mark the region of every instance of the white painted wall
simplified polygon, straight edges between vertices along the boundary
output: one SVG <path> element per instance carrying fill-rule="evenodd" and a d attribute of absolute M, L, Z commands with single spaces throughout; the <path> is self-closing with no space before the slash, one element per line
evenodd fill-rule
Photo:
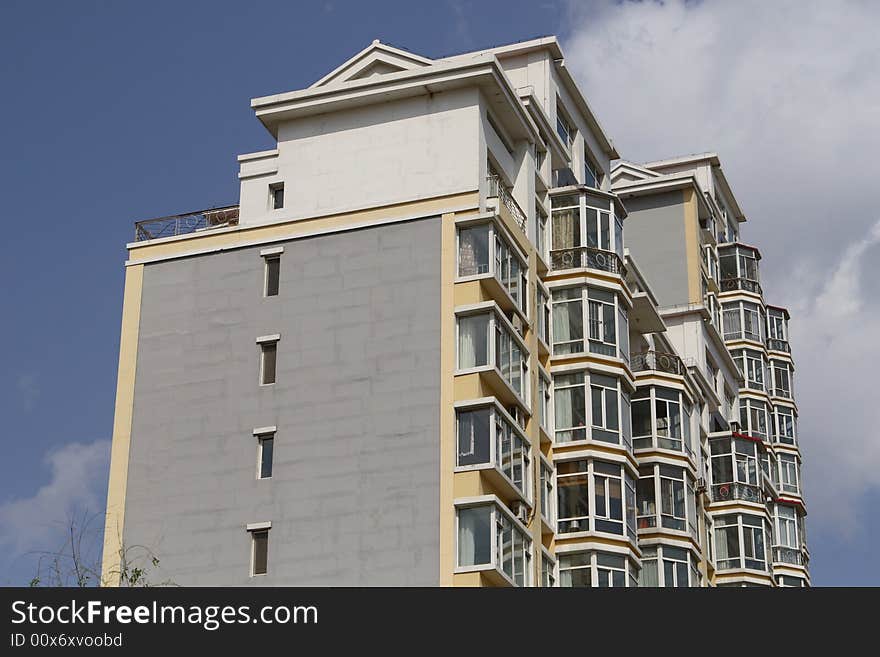
<path fill-rule="evenodd" d="M 289 121 L 278 126 L 277 173 L 247 176 L 255 167 L 244 161 L 241 171 L 241 224 L 246 225 L 310 217 L 476 190 L 479 184 L 479 102 L 477 89 L 463 89 L 346 110 Z M 283 180 L 285 188 L 285 208 L 278 210 L 270 209 L 269 185 Z"/>

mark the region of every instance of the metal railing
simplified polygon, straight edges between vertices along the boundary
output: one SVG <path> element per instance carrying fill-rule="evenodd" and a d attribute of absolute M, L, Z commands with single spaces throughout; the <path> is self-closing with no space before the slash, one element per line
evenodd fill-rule
<path fill-rule="evenodd" d="M 738 500 L 761 503 L 763 502 L 761 490 L 759 486 L 750 484 L 734 482 L 729 483 L 715 484 L 711 487 L 710 499 L 714 502 L 720 502 Z"/>
<path fill-rule="evenodd" d="M 487 198 L 497 197 L 510 212 L 522 231 L 526 233 L 526 228 L 527 220 L 526 215 L 513 197 L 509 189 L 497 175 L 491 175 L 487 177 L 488 185 Z"/>
<path fill-rule="evenodd" d="M 196 212 L 174 215 L 135 222 L 135 241 L 142 241 L 193 233 L 198 231 L 217 228 L 229 225 L 237 225 L 239 217 L 239 205 L 204 210 Z"/>
<path fill-rule="evenodd" d="M 791 399 L 792 397 L 791 391 L 783 388 L 771 388 L 770 392 L 771 396 L 783 398 Z"/>
<path fill-rule="evenodd" d="M 806 560 L 803 553 L 797 548 L 793 548 L 785 546 L 773 546 L 773 561 L 777 563 L 783 563 L 804 566 L 806 565 Z"/>
<path fill-rule="evenodd" d="M 791 351 L 788 341 L 779 339 L 772 338 L 768 338 L 766 342 L 768 350 L 780 351 L 790 353 Z"/>
<path fill-rule="evenodd" d="M 560 270 L 587 267 L 625 276 L 625 268 L 622 260 L 615 252 L 583 246 L 566 249 L 550 250 L 550 270 Z"/>
<path fill-rule="evenodd" d="M 679 356 L 674 354 L 652 351 L 630 354 L 630 358 L 631 368 L 634 372 L 651 370 L 664 372 L 672 374 L 683 375 L 685 370 L 683 362 Z"/>
<path fill-rule="evenodd" d="M 761 284 L 756 281 L 744 278 L 728 278 L 721 280 L 721 291 L 726 292 L 738 290 L 743 290 L 757 294 L 762 294 Z"/>

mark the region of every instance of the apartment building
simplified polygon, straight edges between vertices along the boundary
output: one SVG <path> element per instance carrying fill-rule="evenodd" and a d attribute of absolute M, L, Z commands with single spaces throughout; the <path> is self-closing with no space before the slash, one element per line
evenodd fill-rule
<path fill-rule="evenodd" d="M 729 186 L 717 154 L 709 153 L 638 165 L 624 160 L 616 164 L 612 173 L 613 188 L 628 209 L 627 242 L 649 280 L 655 283 L 659 312 L 667 326 L 666 336 L 703 391 L 703 410 L 699 413 L 703 463 L 709 466 L 700 472 L 705 512 L 705 557 L 712 581 L 719 586 L 764 585 L 807 586 L 809 553 L 805 538 L 805 510 L 800 479 L 800 453 L 796 437 L 797 411 L 792 389 L 794 369 L 788 338 L 788 310 L 765 304 L 759 276 L 760 250 L 742 241 L 740 231 L 746 219 Z"/>
<path fill-rule="evenodd" d="M 104 550 L 104 577 L 113 584 L 129 548 L 143 545 L 161 559 L 157 577 L 185 585 L 694 586 L 738 583 L 776 585 L 808 580 L 804 565 L 766 557 L 764 570 L 731 567 L 733 545 L 712 549 L 732 518 L 742 541 L 752 515 L 761 517 L 766 546 L 793 547 L 775 538 L 794 508 L 794 533 L 802 526 L 802 498 L 753 464 L 780 474 L 783 454 L 799 458 L 795 438 L 781 446 L 748 428 L 754 403 L 793 409 L 785 311 L 764 306 L 758 291 L 724 288 L 729 277 L 711 278 L 704 297 L 691 269 L 703 269 L 703 220 L 725 221 L 698 184 L 680 204 L 679 246 L 665 236 L 664 248 L 698 252 L 696 260 L 670 262 L 640 246 L 657 230 L 649 195 L 611 163 L 620 157 L 567 70 L 559 43 L 551 37 L 434 60 L 376 41 L 307 88 L 251 100 L 256 117 L 277 142 L 274 149 L 240 156 L 238 205 L 137 222 L 128 253 Z M 750 387 L 739 367 L 756 350 L 786 370 L 788 397 Z M 733 333 L 734 304 L 759 304 L 765 321 L 781 312 L 772 343 Z M 740 473 L 742 444 L 755 451 L 744 470 L 753 480 L 728 479 L 720 450 L 726 435 L 730 467 Z M 733 239 L 720 244 L 712 233 L 717 269 L 731 266 L 724 247 L 747 249 Z M 773 497 L 744 498 L 748 485 Z M 625 164 L 651 178 L 667 173 Z M 744 402 L 745 424 L 735 411 Z"/>

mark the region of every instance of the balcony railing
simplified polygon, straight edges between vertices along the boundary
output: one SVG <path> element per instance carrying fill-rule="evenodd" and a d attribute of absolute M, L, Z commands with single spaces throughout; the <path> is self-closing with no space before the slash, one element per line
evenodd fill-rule
<path fill-rule="evenodd" d="M 497 175 L 491 175 L 487 177 L 488 185 L 487 198 L 498 198 L 510 212 L 522 231 L 526 233 L 526 228 L 527 220 L 526 215 L 513 197 L 509 189 Z"/>
<path fill-rule="evenodd" d="M 729 483 L 715 484 L 711 487 L 711 492 L 710 497 L 713 502 L 721 502 L 737 500 L 762 503 L 762 496 L 760 487 L 756 485 L 734 482 Z"/>
<path fill-rule="evenodd" d="M 783 546 L 775 546 L 772 548 L 773 552 L 773 561 L 777 563 L 782 563 L 791 564 L 799 566 L 807 566 L 804 554 L 799 549 Z"/>
<path fill-rule="evenodd" d="M 791 351 L 789 343 L 785 340 L 770 338 L 767 341 L 767 346 L 768 350 L 779 351 L 790 353 Z"/>
<path fill-rule="evenodd" d="M 659 371 L 672 374 L 683 375 L 685 371 L 685 367 L 679 355 L 653 351 L 630 354 L 631 369 L 635 372 L 642 371 Z"/>
<path fill-rule="evenodd" d="M 783 388 L 771 388 L 770 392 L 771 396 L 790 399 L 792 396 L 791 391 Z"/>
<path fill-rule="evenodd" d="M 170 237 L 239 224 L 239 205 L 209 209 L 196 212 L 169 216 L 135 222 L 135 242 Z"/>
<path fill-rule="evenodd" d="M 727 292 L 739 290 L 743 290 L 757 294 L 762 294 L 762 289 L 759 282 L 750 279 L 742 278 L 728 278 L 721 281 L 721 292 Z"/>
<path fill-rule="evenodd" d="M 550 266 L 552 270 L 558 270 L 580 268 L 584 267 L 602 270 L 613 274 L 625 275 L 625 268 L 622 260 L 615 252 L 583 246 L 566 249 L 551 250 L 550 255 L 551 262 Z"/>

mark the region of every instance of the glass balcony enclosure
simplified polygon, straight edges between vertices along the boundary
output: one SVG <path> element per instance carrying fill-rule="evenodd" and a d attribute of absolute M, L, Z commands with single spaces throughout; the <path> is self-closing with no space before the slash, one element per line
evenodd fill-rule
<path fill-rule="evenodd" d="M 527 316 L 528 267 L 525 259 L 504 232 L 493 222 L 460 227 L 458 231 L 458 279 L 466 279 L 490 276 L 495 278 L 513 301 L 514 305 Z"/>
<path fill-rule="evenodd" d="M 716 516 L 714 520 L 715 536 L 716 567 L 718 571 L 743 568 L 767 572 L 769 539 L 772 534 L 769 524 L 758 515 L 740 513 Z"/>
<path fill-rule="evenodd" d="M 459 572 L 468 572 L 495 569 L 513 586 L 531 586 L 531 540 L 525 528 L 501 505 L 491 502 L 482 504 L 457 508 L 456 518 L 457 526 L 457 563 Z"/>
<path fill-rule="evenodd" d="M 523 432 L 508 414 L 497 405 L 492 404 L 476 407 L 459 408 L 456 412 L 457 422 L 457 454 L 456 465 L 459 470 L 493 467 L 504 476 L 523 498 L 530 501 L 531 464 L 530 445 Z"/>
<path fill-rule="evenodd" d="M 731 350 L 731 355 L 737 363 L 744 378 L 744 386 L 750 389 L 764 392 L 768 390 L 768 385 L 770 381 L 769 362 L 762 352 L 755 350 L 747 349 Z"/>
<path fill-rule="evenodd" d="M 722 437 L 710 439 L 712 488 L 710 496 L 713 502 L 720 502 L 738 500 L 761 502 L 763 498 L 761 493 L 758 466 L 758 443 L 741 438 Z"/>
<path fill-rule="evenodd" d="M 457 368 L 459 374 L 493 367 L 527 407 L 529 386 L 528 373 L 528 354 L 523 342 L 504 315 L 493 306 L 457 314 Z"/>
<path fill-rule="evenodd" d="M 773 307 L 767 307 L 767 348 L 770 350 L 781 351 L 790 353 L 788 330 L 788 313 L 785 309 Z"/>
<path fill-rule="evenodd" d="M 579 286 L 553 289 L 551 296 L 552 302 L 552 327 L 553 353 L 557 356 L 589 352 L 609 356 L 616 356 L 629 363 L 629 328 L 628 313 L 625 305 L 615 292 L 596 287 Z"/>
<path fill-rule="evenodd" d="M 770 394 L 774 396 L 791 399 L 793 395 L 793 380 L 794 368 L 789 362 L 779 359 L 770 359 L 771 371 Z"/>
<path fill-rule="evenodd" d="M 626 556 L 606 552 L 590 551 L 580 551 L 558 554 L 559 587 L 638 587 L 638 570 L 635 566 Z"/>
<path fill-rule="evenodd" d="M 639 530 L 659 527 L 683 532 L 688 531 L 698 541 L 697 515 L 694 482 L 683 467 L 660 464 L 652 464 L 640 466 L 637 492 L 638 514 L 637 522 Z"/>
<path fill-rule="evenodd" d="M 621 218 L 615 215 L 613 202 L 610 198 L 587 193 L 562 194 L 551 197 L 552 208 L 551 219 L 550 269 L 555 270 L 590 268 L 623 275 L 623 226 Z"/>
<path fill-rule="evenodd" d="M 625 446 L 629 452 L 632 448 L 630 419 L 631 415 L 629 394 L 624 390 L 618 378 L 604 374 L 584 370 L 565 374 L 557 374 L 553 376 L 555 422 L 555 442 L 562 443 L 590 440 Z"/>
<path fill-rule="evenodd" d="M 740 431 L 750 437 L 765 441 L 769 439 L 768 422 L 768 405 L 762 401 L 745 397 L 740 397 Z"/>
<path fill-rule="evenodd" d="M 601 532 L 629 537 L 632 541 L 636 542 L 636 493 L 635 482 L 622 464 L 590 459 L 557 462 L 557 526 L 559 534 L 583 532 Z"/>
<path fill-rule="evenodd" d="M 760 256 L 758 250 L 752 247 L 734 243 L 735 244 L 725 244 L 718 247 L 720 265 L 721 287 L 722 292 L 741 290 L 758 294 L 762 293 L 759 278 L 758 263 Z"/>
<path fill-rule="evenodd" d="M 795 446 L 797 441 L 797 417 L 794 408 L 781 404 L 774 405 L 774 442 L 781 444 Z"/>
<path fill-rule="evenodd" d="M 642 552 L 642 567 L 639 580 L 641 587 L 700 587 L 702 579 L 699 569 L 699 558 L 689 550 L 669 545 L 659 544 L 643 547 Z"/>
<path fill-rule="evenodd" d="M 764 344 L 765 328 L 765 315 L 762 307 L 758 303 L 738 302 L 723 303 L 723 336 L 726 341 L 741 339 L 750 340 Z"/>
<path fill-rule="evenodd" d="M 800 465 L 798 457 L 792 454 L 782 453 L 778 457 L 779 477 L 779 488 L 784 493 L 799 495 L 800 491 L 799 483 L 800 477 Z"/>
<path fill-rule="evenodd" d="M 644 449 L 657 448 L 692 453 L 691 442 L 691 414 L 692 408 L 681 391 L 676 389 L 657 386 L 640 387 L 633 393 L 631 404 L 633 442 L 634 449 Z"/>
<path fill-rule="evenodd" d="M 795 507 L 790 505 L 782 504 L 776 504 L 774 509 L 775 531 L 773 549 L 773 562 L 800 566 L 806 564 L 801 549 L 801 532 L 799 528 L 803 521 Z"/>

